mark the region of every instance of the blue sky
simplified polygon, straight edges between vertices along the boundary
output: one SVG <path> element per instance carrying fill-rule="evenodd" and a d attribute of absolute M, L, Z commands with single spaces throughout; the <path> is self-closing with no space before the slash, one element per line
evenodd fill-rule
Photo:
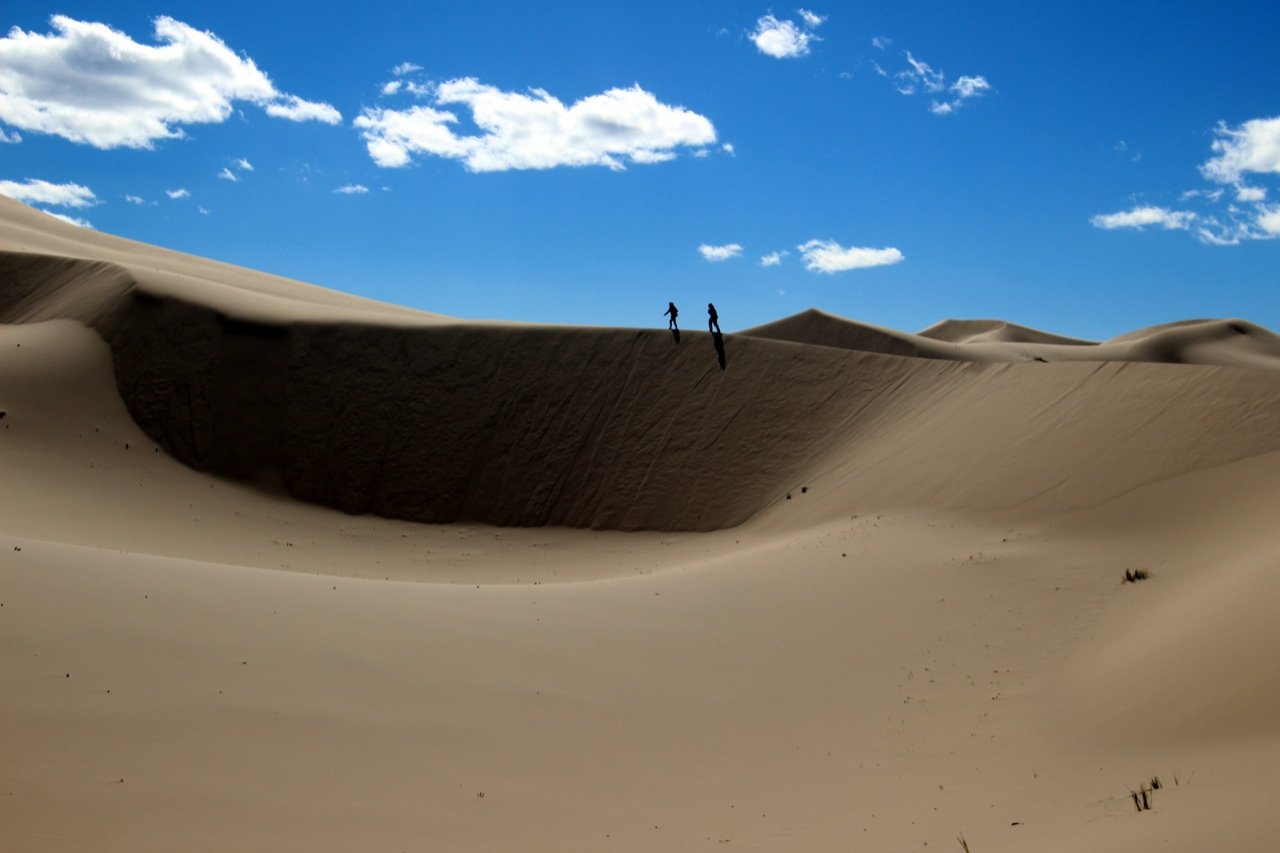
<path fill-rule="evenodd" d="M 0 191 L 104 231 L 376 298 L 461 317 L 660 327 L 667 300 L 677 301 L 687 326 L 696 327 L 708 300 L 717 303 L 726 331 L 747 327 L 812 307 L 912 332 L 945 318 L 997 317 L 1061 333 L 1099 339 L 1174 319 L 1237 316 L 1280 329 L 1280 4 L 1268 2 L 848 3 L 786 6 L 745 3 L 416 3 L 348 4 L 34 2 L 7 5 L 0 22 Z"/>

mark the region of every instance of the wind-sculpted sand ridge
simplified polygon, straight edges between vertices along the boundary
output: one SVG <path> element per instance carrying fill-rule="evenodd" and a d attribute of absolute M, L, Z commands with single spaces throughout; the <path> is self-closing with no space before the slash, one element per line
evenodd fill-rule
<path fill-rule="evenodd" d="M 431 522 L 473 521 L 504 525 L 554 525 L 624 529 L 710 529 L 739 524 L 779 497 L 805 468 L 836 418 L 848 418 L 850 408 L 884 396 L 883 385 L 913 368 L 910 364 L 860 366 L 866 355 L 779 347 L 766 342 L 729 340 L 731 370 L 719 370 L 708 334 L 688 334 L 678 347 L 663 332 L 454 324 L 423 329 L 334 324 L 266 325 L 237 321 L 185 303 L 138 298 L 110 335 L 120 392 L 138 424 L 173 455 L 198 469 L 279 483 L 293 496 L 346 510 Z M 829 404 L 833 382 L 843 403 Z"/>
<path fill-rule="evenodd" d="M 1091 345 L 1095 342 L 1061 336 L 1028 327 L 997 320 L 960 320 L 948 319 L 933 325 L 917 334 L 921 337 L 952 343 L 993 342 L 1056 344 L 1067 345 Z"/>
<path fill-rule="evenodd" d="M 186 464 L 342 510 L 419 521 L 608 529 L 709 530 L 742 524 L 808 483 L 827 482 L 826 514 L 837 516 L 848 506 L 1008 507 L 1039 500 L 1066 507 L 1092 505 L 1146 483 L 1280 447 L 1280 375 L 1151 364 L 1039 364 L 1024 348 L 1057 355 L 1122 355 L 1121 362 L 1182 360 L 1188 353 L 1212 362 L 1267 365 L 1274 336 L 1262 328 L 1223 320 L 1160 329 L 1101 345 L 979 341 L 959 344 L 875 328 L 813 310 L 727 339 L 729 369 L 719 370 L 707 333 L 687 332 L 678 345 L 663 331 L 464 323 L 360 300 L 297 284 L 153 249 L 150 269 L 102 234 L 79 248 L 135 263 L 0 252 L 0 316 L 6 323 L 71 318 L 96 328 L 111 346 L 118 391 L 136 422 L 158 444 Z M 972 338 L 992 331 L 991 320 L 951 326 Z M 1026 329 L 1016 335 L 1042 341 L 1052 337 Z M 1151 430 L 1161 435 L 1159 452 L 1149 451 Z"/>
<path fill-rule="evenodd" d="M 832 315 L 814 308 L 799 314 L 742 332 L 752 336 L 910 357 L 983 362 L 1059 362 L 1064 361 L 1176 363 L 1227 366 L 1280 370 L 1280 336 L 1258 325 L 1240 320 L 1193 320 L 1141 329 L 1101 343 L 1069 338 L 997 320 L 947 320 L 914 334 L 885 329 Z"/>

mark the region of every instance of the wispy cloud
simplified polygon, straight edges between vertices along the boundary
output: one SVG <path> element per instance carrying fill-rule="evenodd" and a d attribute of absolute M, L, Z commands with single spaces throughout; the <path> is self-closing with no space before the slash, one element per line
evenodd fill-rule
<path fill-rule="evenodd" d="M 741 256 L 743 250 L 742 246 L 736 243 L 730 243 L 723 245 L 716 245 L 702 244 L 697 248 L 703 258 L 712 262 L 720 262 Z"/>
<path fill-rule="evenodd" d="M 127 194 L 123 197 L 125 201 L 131 204 L 142 206 L 148 203 L 140 196 L 132 194 Z"/>
<path fill-rule="evenodd" d="M 296 122 L 315 121 L 332 125 L 340 124 L 343 118 L 337 109 L 326 103 L 308 101 L 293 95 L 280 95 L 274 102 L 266 104 L 264 108 L 268 115 Z"/>
<path fill-rule="evenodd" d="M 248 160 L 244 158 L 239 158 L 234 161 L 235 166 L 242 171 L 247 171 L 251 172 L 255 169 Z"/>
<path fill-rule="evenodd" d="M 361 184 L 348 184 L 335 189 L 334 192 L 340 194 L 352 195 L 357 194 L 365 194 L 369 192 L 369 188 Z"/>
<path fill-rule="evenodd" d="M 29 204 L 46 204 L 63 207 L 78 208 L 90 207 L 99 203 L 94 193 L 88 187 L 73 183 L 57 184 L 38 179 L 28 179 L 22 182 L 7 180 L 0 180 L 0 193 L 21 202 Z"/>
<path fill-rule="evenodd" d="M 894 86 L 902 95 L 913 95 L 922 90 L 929 93 L 936 93 L 941 91 L 946 87 L 945 78 L 942 72 L 931 67 L 928 63 L 916 59 L 909 51 L 905 55 L 908 64 L 908 68 L 893 75 Z"/>
<path fill-rule="evenodd" d="M 8 133 L 2 128 L 0 128 L 0 144 L 16 144 L 22 141 L 21 135 L 16 132 Z"/>
<path fill-rule="evenodd" d="M 1165 230 L 1187 230 L 1196 219 L 1196 213 L 1189 211 L 1177 211 L 1155 206 L 1135 206 L 1129 210 L 1107 214 L 1094 215 L 1090 221 L 1096 228 L 1111 230 L 1128 228 L 1141 230 L 1149 226 L 1157 226 Z"/>
<path fill-rule="evenodd" d="M 935 114 L 950 114 L 960 107 L 964 102 L 972 98 L 980 96 L 990 91 L 991 87 L 987 80 L 980 76 L 961 76 L 947 90 L 952 94 L 951 100 L 933 101 L 930 108 Z"/>
<path fill-rule="evenodd" d="M 798 24 L 791 20 L 780 19 L 771 14 L 767 14 L 758 19 L 754 30 L 747 35 L 761 53 L 779 59 L 797 58 L 805 56 L 811 52 L 810 43 L 820 39 L 812 31 L 826 21 L 825 17 L 804 9 L 797 10 L 802 23 Z"/>
<path fill-rule="evenodd" d="M 238 176 L 231 172 L 229 168 L 224 167 L 218 175 L 218 178 L 232 182 L 238 182 L 239 180 Z"/>
<path fill-rule="evenodd" d="M 666 105 L 637 85 L 627 89 L 613 89 L 580 100 L 567 106 L 543 89 L 509 93 L 471 78 L 450 80 L 431 87 L 429 106 L 419 105 L 403 110 L 367 108 L 355 120 L 374 163 L 385 168 L 407 166 L 417 153 L 461 160 L 468 170 L 476 172 L 553 168 L 563 166 L 604 166 L 618 171 L 628 163 L 647 164 L 674 159 L 681 146 L 704 146 L 716 142 L 716 132 L 710 120 L 683 107 Z M 459 116 L 444 108 L 453 104 L 468 109 L 480 135 L 460 135 L 455 130 Z"/>
<path fill-rule="evenodd" d="M 185 188 L 178 188 L 180 189 L 166 190 L 165 192 L 168 198 L 175 200 L 184 199 L 190 197 L 190 192 Z"/>
<path fill-rule="evenodd" d="M 763 267 L 773 267 L 780 266 L 783 258 L 791 254 L 786 250 L 780 250 L 765 255 L 760 258 L 760 265 Z"/>
<path fill-rule="evenodd" d="M 795 10 L 801 18 L 806 26 L 811 29 L 815 29 L 826 21 L 827 17 L 803 8 Z"/>
<path fill-rule="evenodd" d="M 422 66 L 411 62 L 405 62 L 395 66 L 392 70 L 394 78 L 382 84 L 379 92 L 384 96 L 392 96 L 403 92 L 419 97 L 429 97 L 432 93 L 432 87 L 430 83 L 422 80 L 418 73 L 424 70 Z"/>
<path fill-rule="evenodd" d="M 341 117 L 332 106 L 280 92 L 251 59 L 232 50 L 215 35 L 163 15 L 154 20 L 155 45 L 142 44 L 108 25 L 56 15 L 50 19 L 54 32 L 42 35 L 15 27 L 0 41 L 0 121 L 23 130 L 56 135 L 102 149 L 120 147 L 151 148 L 157 140 L 182 138 L 184 124 L 219 123 L 230 117 L 236 100 L 256 104 L 273 116 L 299 121 L 341 122 Z"/>
<path fill-rule="evenodd" d="M 835 241 L 814 239 L 798 246 L 806 270 L 827 274 L 899 263 L 904 260 L 904 256 L 898 248 L 888 247 L 884 248 L 844 247 Z"/>
<path fill-rule="evenodd" d="M 1109 230 L 1124 228 L 1142 230 L 1148 226 L 1191 232 L 1202 243 L 1221 246 L 1237 245 L 1245 241 L 1273 239 L 1280 236 L 1280 207 L 1267 203 L 1268 187 L 1256 185 L 1280 174 L 1280 117 L 1248 120 L 1236 128 L 1219 121 L 1211 147 L 1215 155 L 1199 166 L 1200 176 L 1218 185 L 1187 190 L 1179 194 L 1180 201 L 1197 209 L 1174 210 L 1156 205 L 1138 205 L 1129 210 L 1093 216 L 1090 221 L 1094 227 Z M 1246 175 L 1254 175 L 1253 182 L 1245 184 Z"/>
<path fill-rule="evenodd" d="M 980 97 L 992 91 L 992 86 L 983 75 L 963 75 L 948 83 L 945 73 L 913 55 L 910 51 L 904 51 L 906 67 L 896 72 L 890 72 L 876 62 L 870 63 L 878 75 L 888 79 L 899 93 L 905 96 L 930 95 L 930 111 L 936 115 L 948 115 L 957 111 L 969 100 Z M 871 42 L 877 49 L 885 50 L 892 44 L 891 40 L 876 36 Z"/>
<path fill-rule="evenodd" d="M 96 230 L 92 224 L 84 219 L 48 210 L 40 209 L 40 212 L 71 225 L 92 230 Z"/>

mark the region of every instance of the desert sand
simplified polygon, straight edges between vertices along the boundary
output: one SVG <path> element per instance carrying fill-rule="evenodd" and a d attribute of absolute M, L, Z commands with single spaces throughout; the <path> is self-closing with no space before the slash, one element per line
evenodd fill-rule
<path fill-rule="evenodd" d="M 413 311 L 76 228 L 0 197 L 0 845 L 5 850 L 1190 850 L 1273 850 L 1280 835 L 1280 523 L 1280 336 L 1242 319 L 1189 320 L 1092 343 L 995 320 L 947 320 L 913 335 L 812 311 L 724 337 L 728 365 L 721 371 L 707 333 L 651 330 L 470 322 Z"/>

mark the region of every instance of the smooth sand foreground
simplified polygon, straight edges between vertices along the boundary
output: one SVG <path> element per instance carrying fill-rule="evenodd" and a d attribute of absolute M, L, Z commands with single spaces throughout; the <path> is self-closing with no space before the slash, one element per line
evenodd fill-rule
<path fill-rule="evenodd" d="M 914 336 L 812 312 L 725 338 L 727 370 L 719 370 L 708 336 L 630 330 L 459 323 L 75 229 L 0 198 L 0 708 L 0 848 L 16 850 L 696 849 L 865 850 L 1141 850 L 1273 850 L 1280 822 L 1271 807 L 1280 789 L 1280 626 L 1280 353 L 1273 333 L 1241 320 L 1193 321 L 1091 344 L 995 321 L 949 321 Z"/>

